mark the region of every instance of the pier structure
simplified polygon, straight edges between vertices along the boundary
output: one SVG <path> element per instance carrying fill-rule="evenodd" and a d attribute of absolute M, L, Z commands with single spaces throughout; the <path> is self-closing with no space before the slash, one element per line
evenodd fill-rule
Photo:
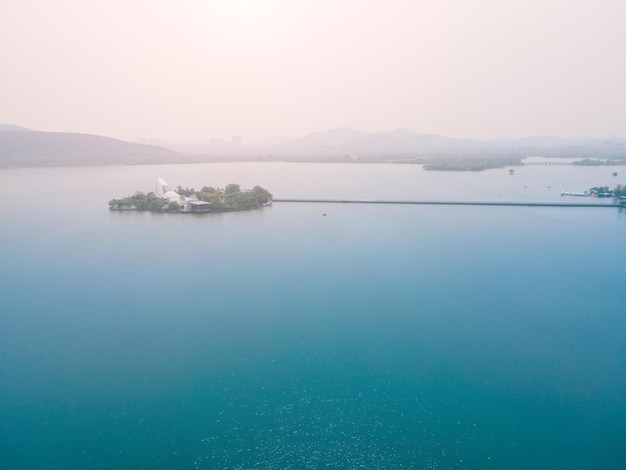
<path fill-rule="evenodd" d="M 574 164 L 571 162 L 523 162 L 524 167 L 525 166 L 571 166 Z"/>
<path fill-rule="evenodd" d="M 441 205 L 464 206 L 501 206 L 514 207 L 518 206 L 525 207 L 585 207 L 608 208 L 623 207 L 623 204 L 582 203 L 584 202 L 570 203 L 532 202 L 512 202 L 490 201 L 426 201 L 404 200 L 370 200 L 366 199 L 362 200 L 340 199 L 313 199 L 291 198 L 274 198 L 273 203 L 320 203 L 343 204 L 378 204 L 401 205 Z"/>

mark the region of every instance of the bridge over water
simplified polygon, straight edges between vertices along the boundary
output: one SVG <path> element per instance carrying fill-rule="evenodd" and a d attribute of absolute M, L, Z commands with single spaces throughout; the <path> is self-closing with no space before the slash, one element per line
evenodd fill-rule
<path fill-rule="evenodd" d="M 338 199 L 311 199 L 289 198 L 274 198 L 273 203 L 321 203 L 344 204 L 374 204 L 407 205 L 443 205 L 466 206 L 512 206 L 535 207 L 586 207 L 607 208 L 624 207 L 619 204 L 607 203 L 608 204 L 598 203 L 562 203 L 540 202 L 513 202 L 479 201 L 426 201 L 404 200 L 360 200 Z"/>
<path fill-rule="evenodd" d="M 571 166 L 574 164 L 571 162 L 523 162 L 524 167 L 525 166 Z"/>

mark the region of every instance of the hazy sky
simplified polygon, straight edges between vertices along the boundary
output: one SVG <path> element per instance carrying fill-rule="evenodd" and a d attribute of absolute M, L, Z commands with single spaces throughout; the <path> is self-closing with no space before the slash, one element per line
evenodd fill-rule
<path fill-rule="evenodd" d="M 458 137 L 492 138 L 537 135 L 626 137 L 626 0 L 99 0 L 0 0 L 0 121 L 48 131 L 72 131 L 105 135 L 131 140 L 143 137 L 198 141 L 241 134 L 246 142 L 277 135 L 298 135 L 345 125 L 367 131 L 403 128 Z"/>

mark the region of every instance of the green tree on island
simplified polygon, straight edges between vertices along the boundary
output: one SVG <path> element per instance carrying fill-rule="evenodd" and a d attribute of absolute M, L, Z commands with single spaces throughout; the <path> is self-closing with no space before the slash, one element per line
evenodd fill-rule
<path fill-rule="evenodd" d="M 609 189 L 609 186 L 596 186 L 589 189 L 589 191 L 594 191 L 599 194 L 605 193 L 603 194 L 611 193 L 614 198 L 626 197 L 626 185 L 618 184 L 613 190 Z"/>
<path fill-rule="evenodd" d="M 209 212 L 229 211 L 253 209 L 271 203 L 273 196 L 269 191 L 257 185 L 251 190 L 242 190 L 239 184 L 229 184 L 223 190 L 205 185 L 199 192 L 192 188 L 182 188 L 180 185 L 177 189 L 178 194 L 189 197 L 194 196 L 201 201 L 210 202 Z M 156 211 L 166 211 L 175 212 L 181 209 L 180 203 L 173 201 L 166 205 L 165 199 L 157 197 L 154 193 L 145 193 L 137 192 L 132 196 L 120 199 L 112 199 L 109 203 L 110 209 L 125 210 Z"/>
<path fill-rule="evenodd" d="M 158 197 L 152 192 L 146 194 L 142 192 L 136 192 L 134 195 L 126 198 L 118 199 L 113 199 L 109 201 L 109 205 L 111 208 L 124 209 L 133 209 L 147 211 L 154 211 L 163 209 L 165 205 L 165 199 Z"/>
<path fill-rule="evenodd" d="M 224 195 L 227 195 L 241 192 L 240 186 L 237 184 L 228 184 L 225 189 L 224 191 Z"/>

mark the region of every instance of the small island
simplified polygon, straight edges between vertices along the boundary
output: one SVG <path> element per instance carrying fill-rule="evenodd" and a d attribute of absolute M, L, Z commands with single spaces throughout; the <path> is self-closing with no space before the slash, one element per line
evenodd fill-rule
<path fill-rule="evenodd" d="M 522 166 L 522 162 L 520 158 L 514 157 L 507 157 L 495 158 L 486 157 L 484 158 L 445 158 L 429 161 L 424 165 L 424 169 L 430 171 L 481 171 L 489 169 L 503 168 L 507 166 Z"/>
<path fill-rule="evenodd" d="M 590 197 L 609 198 L 613 198 L 617 200 L 623 205 L 626 198 L 626 185 L 618 184 L 615 188 L 611 190 L 608 186 L 595 186 L 583 192 L 575 192 L 561 191 L 561 196 L 581 196 Z"/>
<path fill-rule="evenodd" d="M 113 199 L 109 201 L 109 209 L 124 211 L 133 210 L 138 211 L 199 213 L 237 211 L 253 209 L 271 205 L 273 198 L 272 194 L 264 188 L 257 186 L 250 190 L 242 190 L 238 184 L 229 184 L 223 189 L 205 186 L 198 190 L 191 188 L 183 188 L 179 186 L 175 191 L 161 178 L 157 178 L 156 191 L 147 193 L 138 192 L 131 196 L 119 199 Z"/>

